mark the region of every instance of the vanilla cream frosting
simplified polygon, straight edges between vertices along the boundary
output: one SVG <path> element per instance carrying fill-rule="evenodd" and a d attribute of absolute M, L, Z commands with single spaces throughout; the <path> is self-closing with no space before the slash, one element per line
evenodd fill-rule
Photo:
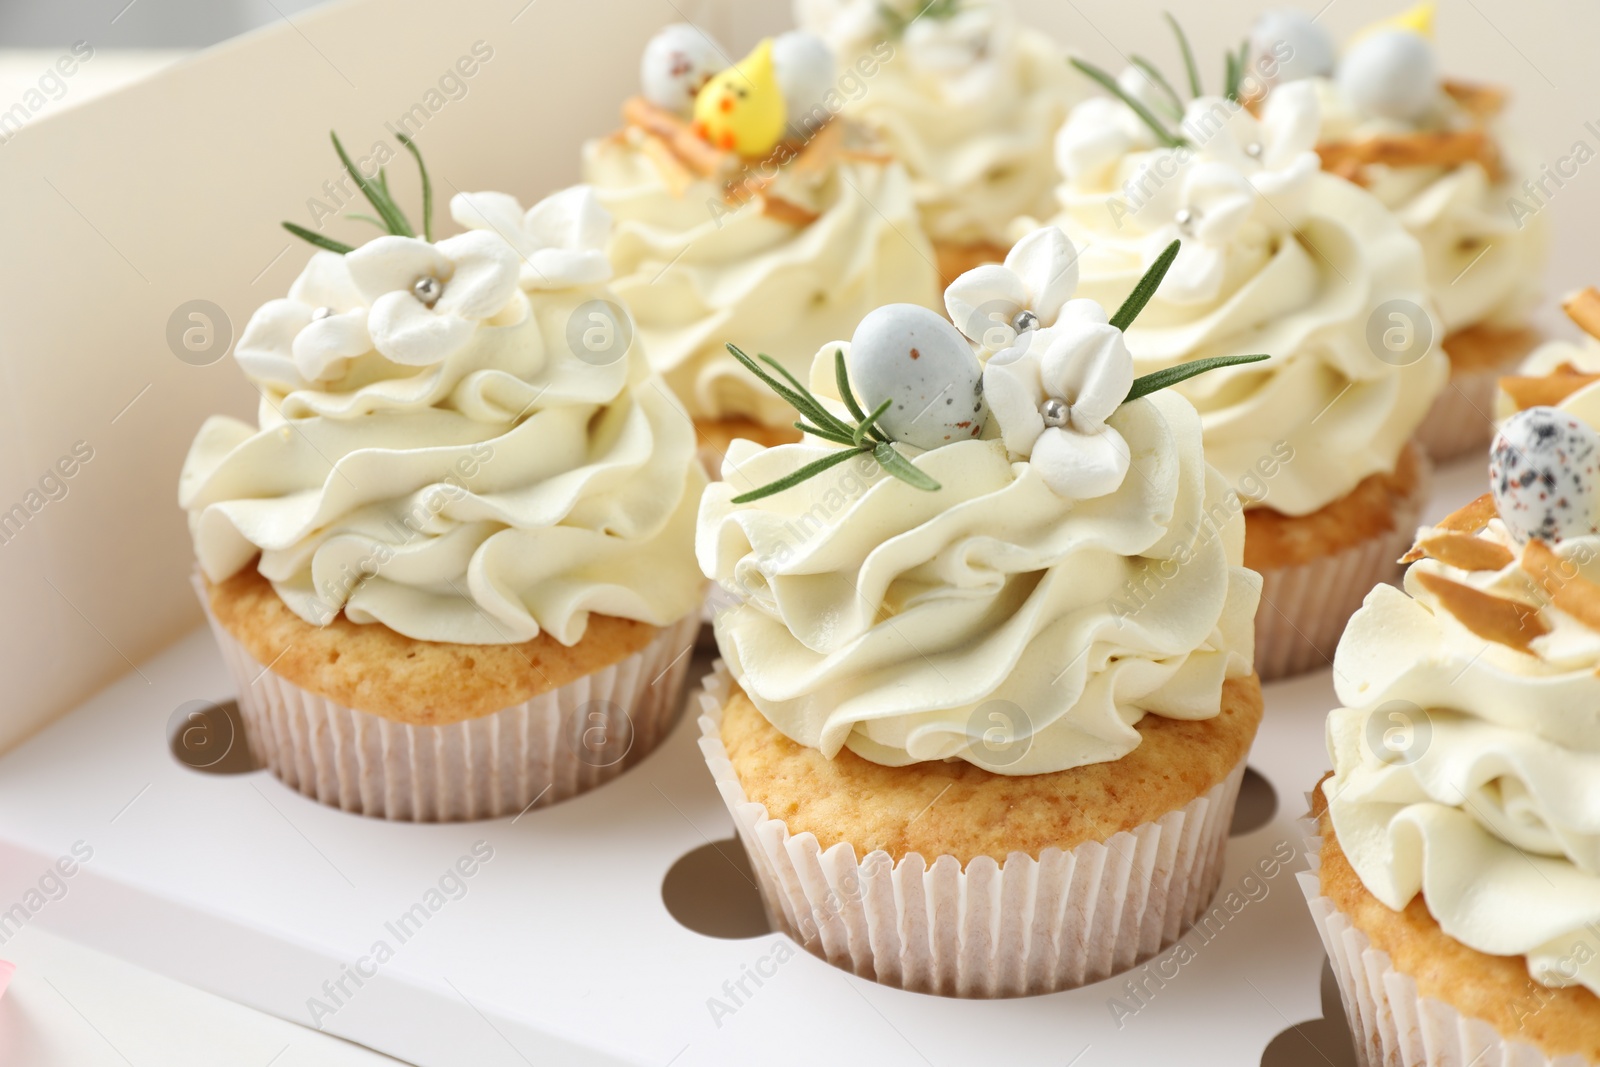
<path fill-rule="evenodd" d="M 1492 955 L 1525 955 L 1532 978 L 1548 986 L 1582 985 L 1600 994 L 1600 700 L 1600 636 L 1542 601 L 1517 562 L 1496 571 L 1467 572 L 1425 559 L 1408 572 L 1405 592 L 1379 585 L 1352 619 L 1335 655 L 1334 678 L 1341 707 L 1328 718 L 1328 741 L 1336 774 L 1324 787 L 1338 841 L 1368 890 L 1391 909 L 1403 909 L 1419 892 L 1445 934 Z M 1525 653 L 1474 636 L 1416 581 L 1420 573 L 1435 573 L 1481 590 L 1535 605 L 1550 630 Z M 1590 580 L 1600 579 L 1600 536 L 1563 540 L 1556 552 Z M 1497 519 L 1483 537 L 1519 551 Z M 1386 734 L 1392 749 L 1411 749 L 1416 759 L 1396 759 L 1384 750 Z"/>
<path fill-rule="evenodd" d="M 876 130 L 909 170 L 924 227 L 935 242 L 1009 244 L 1009 225 L 1019 216 L 1048 214 L 1055 180 L 1050 142 L 1072 104 L 1087 95 L 1086 81 L 1068 66 L 1066 53 L 1043 33 L 1018 26 L 1010 7 L 1000 0 L 959 4 L 954 14 L 918 14 L 926 2 L 862 0 L 795 0 L 796 23 L 831 42 L 847 72 L 854 65 L 864 89 L 847 97 L 844 111 Z M 892 24 L 911 20 L 901 33 Z"/>
<path fill-rule="evenodd" d="M 1181 238 L 1184 247 L 1161 289 L 1126 337 L 1141 374 L 1204 357 L 1267 352 L 1270 361 L 1209 372 L 1174 387 L 1200 410 L 1207 460 L 1237 486 L 1264 457 L 1292 448 L 1264 498 L 1247 502 L 1291 515 L 1306 515 L 1345 495 L 1370 474 L 1390 471 L 1447 378 L 1421 247 L 1380 201 L 1350 183 L 1323 172 L 1313 150 L 1320 120 L 1315 93 L 1299 82 L 1274 91 L 1259 118 L 1219 97 L 1192 100 L 1180 128 L 1190 147 L 1163 148 L 1124 104 L 1095 99 L 1076 107 L 1057 139 L 1060 211 L 1054 220 L 1079 245 L 1080 294 L 1115 308 L 1169 242 Z M 1427 351 L 1386 360 L 1376 354 L 1397 310 L 1416 336 L 1433 338 Z"/>
<path fill-rule="evenodd" d="M 340 612 L 356 623 L 380 623 L 412 638 L 467 644 L 521 643 L 546 631 L 567 646 L 581 640 L 591 611 L 665 626 L 698 606 L 703 583 L 692 558 L 693 522 L 704 477 L 696 461 L 693 425 L 648 366 L 605 282 L 611 272 L 602 250 L 609 221 L 589 190 L 576 186 L 524 212 L 504 194 L 459 194 L 451 213 L 469 232 L 435 242 L 383 236 L 345 255 L 318 251 L 284 298 L 261 307 L 241 335 L 235 357 L 261 395 L 257 427 L 225 416 L 206 420 L 186 459 L 179 484 L 201 570 L 218 582 L 254 561 L 287 605 L 308 622 L 323 626 Z"/>
<path fill-rule="evenodd" d="M 1119 406 L 1106 423 L 1126 443 L 1131 467 L 1113 492 L 1077 500 L 1050 486 L 1038 466 L 1009 453 L 994 419 L 984 438 L 962 440 L 924 452 L 902 444 L 901 452 L 942 487 L 934 493 L 914 488 L 882 472 L 869 457 L 853 460 L 771 497 L 740 505 L 731 498 L 833 453 L 838 447 L 816 438 L 771 449 L 736 441 L 701 506 L 696 549 L 704 572 L 740 600 L 716 618 L 717 641 L 732 673 L 763 714 L 786 736 L 833 756 L 843 747 L 882 765 L 959 758 L 1004 775 L 1042 773 L 1121 758 L 1140 743 L 1134 726 L 1147 714 L 1194 720 L 1216 716 L 1224 679 L 1250 672 L 1260 578 L 1242 567 L 1243 522 L 1226 484 L 1202 456 L 1199 420 L 1190 404 L 1169 390 Z M 834 344 L 817 354 L 809 387 L 839 410 L 833 367 Z"/>
<path fill-rule="evenodd" d="M 617 223 L 608 251 L 618 275 L 613 287 L 632 312 L 651 362 L 696 419 L 749 418 L 770 426 L 789 427 L 794 413 L 750 377 L 724 349 L 729 341 L 753 355 L 764 352 L 803 376 L 817 347 L 849 331 L 872 308 L 897 301 L 937 308 L 938 284 L 932 249 L 918 226 L 909 177 L 901 165 L 847 153 L 825 168 L 806 167 L 804 154 L 778 171 L 769 193 L 818 215 L 804 226 L 768 215 L 754 196 L 729 204 L 723 183 L 698 178 L 676 192 L 644 145 L 647 135 L 632 126 L 617 136 L 585 145 L 583 170 Z"/>
<path fill-rule="evenodd" d="M 1367 189 L 1393 212 L 1423 247 L 1430 289 L 1446 333 L 1481 324 L 1494 327 L 1520 327 L 1540 300 L 1549 244 L 1548 213 L 1530 210 L 1513 214 L 1510 202 L 1522 199 L 1521 182 L 1538 169 L 1525 150 L 1507 141 L 1504 130 L 1492 125 L 1489 130 L 1500 146 L 1506 174 L 1495 183 L 1481 165 L 1393 167 L 1373 165 L 1363 169 Z M 1361 141 L 1376 136 L 1460 129 L 1470 126 L 1469 115 L 1442 90 L 1429 114 L 1417 122 L 1363 117 L 1350 105 L 1334 81 L 1313 78 L 1322 108 L 1321 141 Z"/>

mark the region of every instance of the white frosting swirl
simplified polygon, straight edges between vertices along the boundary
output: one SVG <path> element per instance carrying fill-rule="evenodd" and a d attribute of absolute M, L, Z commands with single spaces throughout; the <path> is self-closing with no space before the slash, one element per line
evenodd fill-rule
<path fill-rule="evenodd" d="M 915 195 L 925 229 L 935 241 L 966 244 L 984 241 L 1009 244 L 1008 227 L 1017 216 L 1047 214 L 1054 180 L 1050 141 L 1073 103 L 1087 95 L 1085 81 L 1068 66 L 1065 52 L 1042 33 L 1019 27 L 1009 6 L 997 0 L 958 5 L 954 14 L 919 13 L 926 2 L 881 4 L 876 0 L 795 0 L 796 23 L 828 40 L 840 54 L 842 67 L 856 66 L 867 88 L 845 105 L 845 112 L 878 131 L 913 176 Z M 887 9 L 897 10 L 900 20 L 913 19 L 898 37 L 882 14 Z"/>
<path fill-rule="evenodd" d="M 224 580 L 260 554 L 259 569 L 293 611 L 320 626 L 341 612 L 357 623 L 378 622 L 412 638 L 468 644 L 522 643 L 546 631 L 568 646 L 582 638 L 590 611 L 664 625 L 695 609 L 702 585 L 690 555 L 695 506 L 702 483 L 691 423 L 649 370 L 638 345 L 611 355 L 575 351 L 571 339 L 605 299 L 604 216 L 586 189 L 554 196 L 526 214 L 502 194 L 459 195 L 451 206 L 457 218 L 493 227 L 437 242 L 384 236 L 345 256 L 318 251 L 283 300 L 271 301 L 254 315 L 239 341 L 236 358 L 261 395 L 259 427 L 217 416 L 204 423 L 186 459 L 179 486 L 202 570 L 213 581 Z M 431 307 L 415 284 L 426 277 L 438 286 Z"/>
<path fill-rule="evenodd" d="M 1042 773 L 1121 758 L 1140 743 L 1135 726 L 1146 713 L 1200 720 L 1217 715 L 1223 680 L 1250 671 L 1260 577 L 1242 567 L 1243 523 L 1223 481 L 1202 458 L 1199 421 L 1190 405 L 1169 391 L 1123 405 L 1107 420 L 1131 451 L 1131 470 L 1114 493 L 1077 501 L 1053 491 L 1034 464 L 1010 458 L 1000 439 L 959 441 L 924 453 L 901 445 L 914 464 L 942 485 L 936 493 L 913 488 L 881 472 L 869 458 L 846 463 L 784 492 L 739 506 L 731 498 L 829 454 L 836 447 L 814 438 L 768 450 L 737 441 L 701 505 L 697 550 L 704 572 L 743 600 L 716 619 L 717 642 L 735 677 L 761 711 L 784 735 L 832 756 L 843 747 L 885 766 L 958 758 L 1006 775 Z M 836 398 L 830 345 L 813 364 L 810 386 L 818 395 Z"/>
<path fill-rule="evenodd" d="M 642 146 L 644 134 L 630 127 L 619 137 L 589 142 L 584 149 L 584 173 L 618 223 L 608 252 L 619 276 L 613 287 L 631 310 L 651 361 L 696 418 L 748 417 L 769 426 L 789 427 L 794 413 L 744 371 L 723 347 L 729 341 L 752 354 L 765 353 L 804 375 L 814 352 L 831 338 L 848 334 L 867 312 L 883 304 L 901 302 L 938 308 L 938 281 L 931 248 L 917 225 L 909 178 L 901 165 L 847 157 L 817 171 L 801 166 L 805 157 L 783 168 L 769 191 L 819 215 L 802 227 L 764 214 L 754 199 L 735 208 L 723 202 L 723 185 L 701 178 L 675 193 Z"/>
<path fill-rule="evenodd" d="M 1526 214 L 1511 212 L 1511 201 L 1523 201 L 1522 182 L 1538 168 L 1525 151 L 1509 145 L 1502 129 L 1490 128 L 1501 148 L 1505 175 L 1495 183 L 1481 165 L 1394 167 L 1375 165 L 1363 169 L 1368 190 L 1391 210 L 1422 245 L 1430 290 L 1447 333 L 1478 324 L 1502 327 L 1522 326 L 1540 300 L 1550 238 L 1547 213 L 1525 207 Z M 1433 107 L 1417 122 L 1364 117 L 1352 106 L 1332 79 L 1311 79 L 1322 105 L 1321 141 L 1360 141 L 1375 136 L 1467 128 L 1471 118 L 1442 89 Z"/>
<path fill-rule="evenodd" d="M 1403 909 L 1419 891 L 1444 932 L 1472 948 L 1494 955 L 1525 955 L 1533 978 L 1550 987 L 1580 984 L 1600 994 L 1600 716 L 1600 635 L 1546 604 L 1517 562 L 1497 571 L 1467 572 L 1425 559 L 1408 571 L 1405 593 L 1379 585 L 1352 619 L 1334 657 L 1335 684 L 1342 706 L 1328 718 L 1328 740 L 1336 775 L 1324 786 L 1339 843 L 1366 887 L 1389 908 Z M 1426 572 L 1535 606 L 1549 631 L 1526 653 L 1476 637 L 1417 581 Z M 1555 550 L 1589 580 L 1600 579 L 1600 536 L 1564 540 Z M 1480 536 L 1519 551 L 1498 519 Z"/>
<path fill-rule="evenodd" d="M 1109 307 L 1118 305 L 1167 243 L 1181 237 L 1184 248 L 1158 294 L 1126 335 L 1140 374 L 1199 358 L 1260 352 L 1272 355 L 1268 362 L 1214 371 L 1175 386 L 1201 413 L 1208 460 L 1237 485 L 1266 457 L 1288 445 L 1294 458 L 1276 474 L 1264 504 L 1287 515 L 1306 515 L 1350 492 L 1365 476 L 1390 471 L 1448 376 L 1436 323 L 1431 323 L 1434 345 L 1403 368 L 1378 357 L 1368 334 L 1382 304 L 1404 300 L 1412 318 L 1431 307 L 1421 248 L 1379 201 L 1350 183 L 1323 172 L 1310 148 L 1316 133 L 1315 95 L 1291 85 L 1274 92 L 1259 122 L 1245 109 L 1213 97 L 1192 101 L 1182 128 L 1192 147 L 1161 148 L 1123 104 L 1091 101 L 1076 108 L 1058 138 L 1058 157 L 1066 179 L 1057 191 L 1062 210 L 1055 220 L 1081 249 L 1079 293 Z"/>

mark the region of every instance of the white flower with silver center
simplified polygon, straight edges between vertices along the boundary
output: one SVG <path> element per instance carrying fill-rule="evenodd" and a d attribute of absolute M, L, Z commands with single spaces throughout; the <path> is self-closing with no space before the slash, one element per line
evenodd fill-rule
<path fill-rule="evenodd" d="M 344 256 L 352 281 L 372 307 L 367 321 L 374 349 L 393 362 L 410 366 L 437 365 L 465 345 L 480 323 L 502 312 L 518 292 L 518 255 L 504 239 L 485 232 L 469 232 L 432 244 L 418 238 L 381 236 Z"/>
<path fill-rule="evenodd" d="M 1044 227 L 1023 237 L 1007 255 L 1003 265 L 985 264 L 962 274 L 945 290 L 945 303 L 952 322 L 971 340 L 990 353 L 1009 348 L 1030 331 L 1053 326 L 1078 282 L 1078 252 L 1062 230 L 1056 227 Z"/>
<path fill-rule="evenodd" d="M 369 304 L 352 279 L 344 256 L 330 251 L 317 251 L 289 290 L 288 298 L 270 300 L 254 313 L 241 336 L 234 355 L 248 376 L 291 390 L 311 382 L 336 379 L 343 372 L 348 360 L 372 350 L 367 323 Z"/>
<path fill-rule="evenodd" d="M 1106 422 L 1126 398 L 1134 382 L 1134 366 L 1120 330 L 1110 325 L 1104 308 L 1093 300 L 1068 300 L 1054 326 L 1039 332 L 1030 345 L 1013 347 L 993 355 L 983 373 L 984 396 L 1008 452 L 1028 460 L 1052 490 L 1063 497 L 1084 500 L 1106 495 L 1120 487 L 1130 466 L 1127 442 Z"/>
<path fill-rule="evenodd" d="M 494 233 L 508 243 L 520 258 L 520 285 L 525 289 L 560 289 L 605 282 L 612 277 L 612 265 L 605 251 L 613 221 L 590 186 L 578 185 L 555 193 L 525 211 L 515 197 L 499 192 L 460 193 L 451 199 L 451 218 L 467 229 Z"/>

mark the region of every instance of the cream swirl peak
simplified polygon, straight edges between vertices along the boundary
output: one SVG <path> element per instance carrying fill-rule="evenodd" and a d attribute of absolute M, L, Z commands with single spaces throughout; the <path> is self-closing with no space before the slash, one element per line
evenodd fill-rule
<path fill-rule="evenodd" d="M 1550 546 L 1500 519 L 1487 496 L 1438 526 L 1421 531 L 1404 591 L 1378 586 L 1351 620 L 1334 658 L 1335 685 L 1342 705 L 1328 719 L 1328 742 L 1335 774 L 1324 786 L 1337 839 L 1364 884 L 1385 906 L 1401 911 L 1419 894 L 1445 933 L 1482 953 L 1525 956 L 1531 977 L 1547 986 L 1582 985 L 1600 994 L 1600 720 L 1600 535 L 1582 533 Z"/>
<path fill-rule="evenodd" d="M 1065 52 L 1041 33 L 1020 27 L 1005 0 L 893 0 L 795 0 L 796 24 L 825 38 L 838 53 L 856 90 L 849 93 L 843 111 L 877 131 L 912 175 L 916 200 L 925 226 L 933 241 L 960 245 L 983 243 L 1009 244 L 1008 227 L 1017 216 L 1046 214 L 1054 180 L 1049 143 L 1071 105 L 1085 95 L 1087 87 L 1065 63 Z"/>
<path fill-rule="evenodd" d="M 809 421 L 803 441 L 768 449 L 738 440 L 701 504 L 697 549 L 702 569 L 739 600 L 715 621 L 719 646 L 739 684 L 780 732 L 831 756 L 844 747 L 883 765 L 960 758 L 1001 774 L 1034 774 L 1121 758 L 1140 743 L 1135 726 L 1145 714 L 1200 720 L 1217 715 L 1223 681 L 1250 671 L 1259 577 L 1242 567 L 1243 522 L 1224 482 L 1204 461 L 1194 408 L 1162 386 L 1210 366 L 1193 366 L 1158 380 L 1136 379 L 1120 333 L 1155 289 L 1176 248 L 1113 317 L 1049 283 L 1077 253 L 1060 234 L 1024 242 L 1029 276 L 1044 281 L 1019 299 L 1045 307 L 1051 326 L 1028 326 L 992 356 L 926 309 L 886 306 L 864 321 L 851 342 L 826 346 L 813 362 L 808 384 L 780 381 L 748 362 Z M 931 412 L 960 408 L 980 376 L 986 400 L 934 448 L 909 444 Z M 922 362 L 937 364 L 925 381 Z"/>
<path fill-rule="evenodd" d="M 1208 460 L 1237 486 L 1261 459 L 1287 444 L 1295 456 L 1274 481 L 1270 507 L 1287 515 L 1306 515 L 1349 493 L 1368 475 L 1390 471 L 1447 378 L 1419 244 L 1372 195 L 1321 170 L 1314 151 L 1319 106 L 1308 85 L 1288 84 L 1268 97 L 1259 120 L 1238 101 L 1246 86 L 1236 59 L 1230 62 L 1231 95 L 1181 100 L 1175 90 L 1160 113 L 1108 76 L 1098 75 L 1121 99 L 1087 102 L 1074 110 L 1058 137 L 1060 225 L 1083 250 L 1078 269 L 1082 294 L 1108 305 L 1122 299 L 1151 260 L 1176 235 L 1185 240 L 1178 264 L 1127 341 L 1140 371 L 1153 371 L 1185 359 L 1244 349 L 1272 352 L 1271 363 L 1210 374 L 1181 388 L 1202 416 Z"/>
<path fill-rule="evenodd" d="M 581 186 L 558 194 L 525 213 L 503 194 L 462 194 L 451 202 L 454 216 L 489 227 L 435 242 L 394 232 L 347 253 L 317 251 L 285 299 L 263 305 L 241 335 L 236 358 L 261 395 L 257 427 L 219 416 L 204 423 L 185 461 L 179 488 L 203 574 L 218 582 L 254 562 L 289 607 L 309 623 L 324 625 L 340 612 L 357 623 L 380 623 L 411 638 L 469 644 L 520 643 L 547 632 L 568 646 L 582 638 L 590 611 L 664 625 L 695 609 L 703 584 L 692 559 L 693 515 L 702 484 L 691 424 L 649 370 L 624 313 L 603 287 L 606 216 Z M 398 212 L 381 186 L 373 199 Z"/>

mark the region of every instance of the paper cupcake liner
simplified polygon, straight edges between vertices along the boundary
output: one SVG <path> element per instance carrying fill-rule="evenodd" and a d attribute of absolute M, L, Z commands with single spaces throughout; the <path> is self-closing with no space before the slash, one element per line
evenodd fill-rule
<path fill-rule="evenodd" d="M 1346 624 L 1374 586 L 1398 580 L 1404 567 L 1396 561 L 1411 547 L 1428 496 L 1432 469 L 1426 457 L 1418 454 L 1418 476 L 1415 491 L 1396 506 L 1393 529 L 1332 555 L 1296 566 L 1264 570 L 1260 609 L 1256 615 L 1255 670 L 1263 681 L 1287 677 L 1328 665 Z"/>
<path fill-rule="evenodd" d="M 1516 367 L 1514 362 L 1508 367 L 1494 367 L 1452 375 L 1416 432 L 1415 440 L 1435 462 L 1443 462 L 1477 451 L 1486 456 L 1494 431 L 1493 416 L 1499 379 Z"/>
<path fill-rule="evenodd" d="M 1361 1064 L 1386 1067 L 1589 1067 L 1586 1057 L 1574 1054 L 1553 1060 L 1528 1043 L 1505 1038 L 1489 1023 L 1466 1015 L 1444 1001 L 1421 996 L 1413 978 L 1395 969 L 1388 954 L 1372 947 L 1370 941 L 1320 890 L 1320 826 L 1309 818 L 1299 823 L 1311 869 L 1298 877 L 1334 972 Z"/>
<path fill-rule="evenodd" d="M 857 860 L 854 846 L 841 842 L 824 851 L 810 832 L 795 834 L 744 793 L 720 738 L 720 723 L 732 681 L 720 660 L 691 699 L 700 706 L 701 749 L 753 864 L 769 920 L 813 954 L 861 977 L 906 990 L 969 998 L 1035 995 L 1079 987 L 1127 970 L 1160 953 L 1193 924 L 1218 890 L 1231 819 L 1246 763 L 1242 760 L 1223 782 L 1182 808 L 1102 842 L 1088 842 L 1069 850 L 1047 849 L 1038 860 L 1016 851 L 1002 864 L 982 856 L 963 865 L 955 855 L 940 855 L 930 864 L 913 852 L 897 863 L 882 849 Z"/>
<path fill-rule="evenodd" d="M 497 818 L 567 799 L 612 779 L 645 756 L 670 732 L 678 717 L 690 657 L 683 653 L 694 643 L 701 621 L 697 611 L 662 629 L 644 649 L 608 667 L 529 700 L 479 718 L 438 726 L 409 725 L 344 706 L 301 688 L 259 663 L 214 617 L 202 587 L 200 596 L 224 659 L 235 680 L 246 739 L 254 756 L 288 786 L 320 802 L 354 813 L 396 820 L 439 822 Z"/>

